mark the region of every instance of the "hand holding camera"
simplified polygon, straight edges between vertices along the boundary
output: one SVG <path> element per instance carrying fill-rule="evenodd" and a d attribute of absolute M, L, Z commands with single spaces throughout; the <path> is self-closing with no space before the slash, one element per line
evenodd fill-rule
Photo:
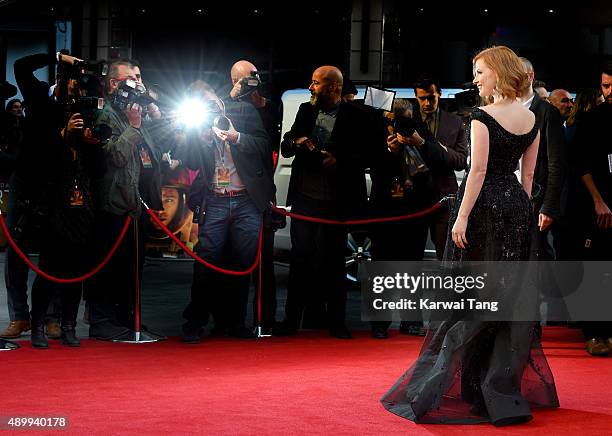
<path fill-rule="evenodd" d="M 300 149 L 306 150 L 310 152 L 312 152 L 316 147 L 315 143 L 310 138 L 306 137 L 301 137 L 294 140 L 293 143 L 295 147 L 295 148 Z"/>
<path fill-rule="evenodd" d="M 425 143 L 425 141 L 419 134 L 415 129 L 411 136 L 407 137 L 404 136 L 399 133 L 397 134 L 397 138 L 400 143 L 404 145 L 407 145 L 419 147 L 423 146 Z"/>
<path fill-rule="evenodd" d="M 222 130 L 222 128 L 226 127 L 219 123 L 217 125 L 213 125 L 212 128 L 213 133 L 222 141 L 227 142 L 234 144 L 238 142 L 239 137 L 239 133 L 235 129 L 230 119 L 225 117 L 227 121 L 227 128 Z"/>
<path fill-rule="evenodd" d="M 142 107 L 137 103 L 132 103 L 127 106 L 126 111 L 126 115 L 131 126 L 137 129 L 141 128 L 142 118 Z"/>

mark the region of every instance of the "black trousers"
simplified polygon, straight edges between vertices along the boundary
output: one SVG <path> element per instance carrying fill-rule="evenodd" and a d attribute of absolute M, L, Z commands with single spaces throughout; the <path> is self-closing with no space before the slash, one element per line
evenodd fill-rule
<path fill-rule="evenodd" d="M 321 224 L 292 219 L 290 228 L 292 247 L 285 310 L 287 323 L 295 327 L 300 326 L 306 306 L 325 307 L 327 323 L 330 328 L 344 325 L 346 314 L 347 287 L 345 271 L 345 253 L 347 241 L 347 226 Z M 335 218 L 337 215 L 331 202 L 321 201 L 300 196 L 292 203 L 292 212 L 317 217 Z"/>
<path fill-rule="evenodd" d="M 428 231 L 435 246 L 437 259 L 442 260 L 446 246 L 448 229 L 449 211 L 445 204 L 442 208 L 426 216 L 414 219 L 372 225 L 370 232 L 372 244 L 371 252 L 374 261 L 422 261 L 427 242 Z M 383 207 L 386 216 L 402 215 L 407 213 L 405 209 L 395 210 L 397 209 Z M 371 323 L 373 329 L 379 327 L 386 329 L 390 326 L 391 321 L 377 321 Z M 422 324 L 417 321 L 410 321 L 414 324 Z"/>
<path fill-rule="evenodd" d="M 612 229 L 603 230 L 599 229 L 590 234 L 591 244 L 589 248 L 585 248 L 585 257 L 590 260 L 607 261 L 612 261 Z M 612 337 L 612 322 L 608 321 L 592 321 L 590 322 L 582 322 L 581 327 L 586 340 L 597 338 L 606 339 Z"/>
<path fill-rule="evenodd" d="M 82 283 L 64 284 L 51 281 L 38 275 L 35 280 L 32 287 L 32 324 L 44 324 L 49 305 L 57 294 L 61 302 L 61 324 L 75 326 L 82 292 Z M 67 244 L 65 240 L 45 245 L 41 250 L 38 266 L 44 271 L 54 276 L 62 278 L 71 278 L 81 275 L 90 269 L 88 252 L 89 246 Z"/>

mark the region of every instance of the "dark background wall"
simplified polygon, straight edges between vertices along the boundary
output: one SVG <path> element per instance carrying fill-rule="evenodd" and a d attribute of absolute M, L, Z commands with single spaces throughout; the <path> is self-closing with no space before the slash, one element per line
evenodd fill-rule
<path fill-rule="evenodd" d="M 352 10 L 367 0 L 314 2 L 233 1 L 229 2 L 183 1 L 155 5 L 134 1 L 43 1 L 9 0 L 0 2 L 0 65 L 0 78 L 9 77 L 15 55 L 47 48 L 52 52 L 66 44 L 66 34 L 57 34 L 67 22 L 71 30 L 68 45 L 74 54 L 87 58 L 122 56 L 134 57 L 142 63 L 145 81 L 159 84 L 173 93 L 179 93 L 194 79 L 201 78 L 226 91 L 229 81 L 229 68 L 234 61 L 243 58 L 251 59 L 262 71 L 271 93 L 278 96 L 286 89 L 308 86 L 312 69 L 321 64 L 335 64 L 350 74 Z M 481 48 L 494 44 L 505 44 L 532 60 L 539 78 L 547 82 L 550 88 L 564 87 L 574 91 L 595 84 L 597 65 L 604 56 L 612 54 L 612 1 L 584 1 L 571 5 L 553 5 L 560 2 L 506 2 L 503 7 L 492 1 L 448 6 L 441 3 L 392 0 L 370 0 L 374 6 L 380 4 L 384 13 L 384 47 L 381 78 L 384 86 L 409 86 L 420 73 L 427 71 L 438 76 L 445 87 L 455 87 L 471 79 L 471 57 Z"/>

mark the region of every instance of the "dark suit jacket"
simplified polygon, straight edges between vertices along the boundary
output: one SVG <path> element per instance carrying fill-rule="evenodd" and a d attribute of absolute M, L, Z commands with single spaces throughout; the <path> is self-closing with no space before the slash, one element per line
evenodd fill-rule
<path fill-rule="evenodd" d="M 225 107 L 226 115 L 232 122 L 235 129 L 241 134 L 239 143 L 230 145 L 233 160 L 239 176 L 246 188 L 249 196 L 261 213 L 268 208 L 275 194 L 275 188 L 272 177 L 272 167 L 270 142 L 259 115 L 256 110 L 251 104 L 244 102 L 228 102 Z M 202 177 L 197 179 L 201 184 L 192 188 L 192 195 L 201 188 L 203 199 L 211 194 L 209 185 L 213 181 L 215 168 L 214 147 L 209 144 L 202 144 L 196 138 L 190 138 L 187 147 L 187 166 L 193 169 L 200 169 Z"/>
<path fill-rule="evenodd" d="M 313 132 L 318 112 L 309 102 L 301 104 L 292 127 L 284 136 L 281 146 L 281 152 L 284 157 L 295 157 L 292 164 L 292 172 L 288 189 L 287 204 L 292 205 L 299 190 L 298 179 L 306 172 L 324 172 L 328 174 L 328 178 L 332 200 L 338 214 L 351 217 L 365 212 L 367 204 L 367 194 L 364 169 L 369 165 L 368 156 L 373 147 L 376 140 L 380 141 L 374 133 L 376 129 L 372 127 L 371 114 L 357 104 L 341 102 L 331 137 L 331 146 L 326 150 L 336 158 L 336 165 L 326 170 L 322 167 L 322 155 L 317 151 L 309 152 L 301 149 L 297 150 L 293 147 L 292 140 L 301 137 L 312 137 Z"/>
<path fill-rule="evenodd" d="M 536 122 L 540 129 L 540 141 L 534 179 L 533 195 L 534 199 L 534 210 L 538 213 L 543 213 L 556 219 L 560 218 L 563 213 L 561 209 L 561 195 L 567 171 L 567 155 L 565 135 L 561 115 L 556 108 L 535 94 L 529 109 L 536 115 Z"/>
<path fill-rule="evenodd" d="M 460 171 L 465 169 L 467 164 L 467 139 L 465 129 L 461 118 L 453 114 L 440 110 L 440 116 L 438 130 L 435 137 L 427 132 L 425 132 L 425 144 L 419 150 L 422 156 L 432 173 L 433 185 L 436 190 L 435 195 L 440 198 L 448 194 L 453 194 L 457 192 L 458 186 L 455 171 Z M 416 117 L 420 117 L 420 112 L 416 112 Z M 447 149 L 442 148 L 440 144 L 444 145 Z"/>

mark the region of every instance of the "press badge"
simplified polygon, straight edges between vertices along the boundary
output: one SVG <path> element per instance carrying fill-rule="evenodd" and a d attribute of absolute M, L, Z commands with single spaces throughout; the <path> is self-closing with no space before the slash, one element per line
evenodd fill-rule
<path fill-rule="evenodd" d="M 69 196 L 69 203 L 70 207 L 83 207 L 84 203 L 84 199 L 83 194 L 78 185 L 76 181 L 73 187 L 71 188 Z"/>
<path fill-rule="evenodd" d="M 139 152 L 140 156 L 143 166 L 143 168 L 148 169 L 152 168 L 153 167 L 152 163 L 151 158 L 147 150 L 143 148 L 141 148 Z"/>
<path fill-rule="evenodd" d="M 228 168 L 222 167 L 217 167 L 216 170 L 216 185 L 222 187 L 228 187 L 230 184 L 230 173 Z"/>

